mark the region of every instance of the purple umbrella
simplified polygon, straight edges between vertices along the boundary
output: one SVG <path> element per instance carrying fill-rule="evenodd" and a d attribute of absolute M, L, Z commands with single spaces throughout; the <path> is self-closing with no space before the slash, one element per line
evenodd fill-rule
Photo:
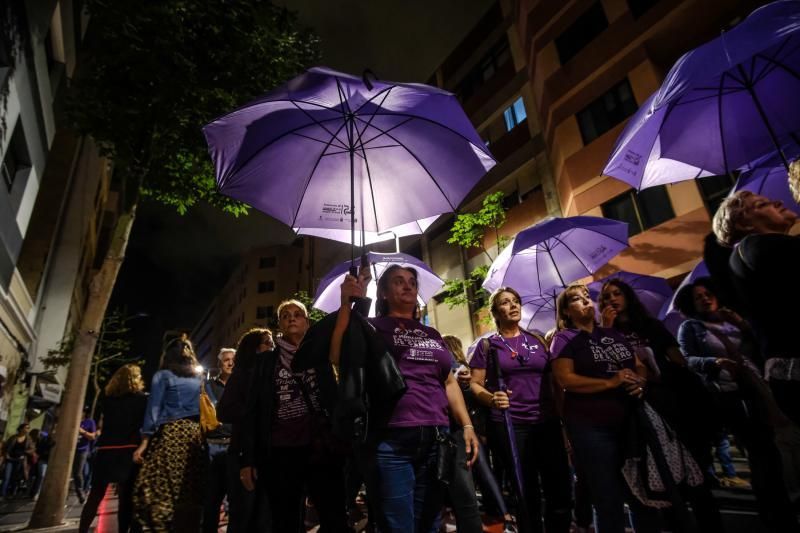
<path fill-rule="evenodd" d="M 491 266 L 483 287 L 491 292 L 502 286 L 510 286 L 521 294 L 544 295 L 555 289 L 561 289 L 571 282 L 592 274 L 628 246 L 628 223 L 604 218 L 587 216 L 577 216 L 566 218 L 549 218 L 518 233 L 513 241 L 500 253 Z"/>
<path fill-rule="evenodd" d="M 325 68 L 313 68 L 280 87 L 207 125 L 203 129 L 215 167 L 218 191 L 250 205 L 295 228 L 321 228 L 351 232 L 350 244 L 355 244 L 356 225 L 364 232 L 380 233 L 398 226 L 455 210 L 464 197 L 495 162 L 453 94 L 421 84 L 392 83 L 351 76 Z"/>
<path fill-rule="evenodd" d="M 682 56 L 671 69 L 659 90 L 651 96 L 631 119 L 619 139 L 603 172 L 640 189 L 708 175 L 726 174 L 776 150 L 781 151 L 781 164 L 789 166 L 781 148 L 787 145 L 800 146 L 800 34 L 800 2 L 792 0 L 774 2 L 755 11 L 744 21 L 726 33 Z"/>
<path fill-rule="evenodd" d="M 588 285 L 591 297 L 596 301 L 605 282 L 615 279 L 619 280 L 629 285 L 639 298 L 647 311 L 654 317 L 658 317 L 665 303 L 670 301 L 673 295 L 672 289 L 664 278 L 639 274 L 623 271 L 619 271 L 607 277 L 592 283 Z"/>
<path fill-rule="evenodd" d="M 550 290 L 547 294 L 533 295 L 521 295 L 522 305 L 520 326 L 524 329 L 542 334 L 543 335 L 556 326 L 556 299 L 562 287 Z"/>
<path fill-rule="evenodd" d="M 675 306 L 675 297 L 680 290 L 697 279 L 703 277 L 707 277 L 710 275 L 707 267 L 704 261 L 700 261 L 684 279 L 675 292 L 672 298 L 666 301 L 658 315 L 667 328 L 675 336 L 680 325 L 685 319 L 683 315 Z"/>
<path fill-rule="evenodd" d="M 788 183 L 788 177 L 786 168 L 781 165 L 768 168 L 758 168 L 741 174 L 730 194 L 732 194 L 740 190 L 747 190 L 766 197 L 773 200 L 779 200 L 788 208 L 800 216 L 800 206 L 794 199 L 791 193 Z"/>
<path fill-rule="evenodd" d="M 377 281 L 386 269 L 393 264 L 414 268 L 418 275 L 418 298 L 421 305 L 423 305 L 444 286 L 444 281 L 433 272 L 427 264 L 409 255 L 401 253 L 386 254 L 388 253 L 367 252 L 367 257 L 372 270 L 373 279 L 367 289 L 367 296 L 371 298 L 373 303 L 368 316 L 375 316 L 374 304 L 377 290 Z M 337 266 L 330 270 L 320 282 L 316 292 L 313 305 L 316 308 L 329 313 L 338 310 L 341 304 L 340 295 L 340 286 L 351 265 L 349 261 Z"/>

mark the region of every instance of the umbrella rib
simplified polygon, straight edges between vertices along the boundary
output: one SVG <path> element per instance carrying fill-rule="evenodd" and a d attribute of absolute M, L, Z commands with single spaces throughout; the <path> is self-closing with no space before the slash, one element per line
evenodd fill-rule
<path fill-rule="evenodd" d="M 593 274 L 589 268 L 567 244 L 562 240 L 561 240 L 559 236 L 554 236 L 553 238 L 567 249 L 579 262 L 589 274 Z"/>
<path fill-rule="evenodd" d="M 456 211 L 456 207 L 452 203 L 436 179 L 433 175 L 422 162 L 416 154 L 410 150 L 401 142 L 387 131 L 385 131 L 373 125 L 372 127 L 381 132 L 400 145 L 411 157 L 415 159 L 420 166 L 428 175 L 439 190 L 446 201 L 452 210 L 452 211 Z"/>
<path fill-rule="evenodd" d="M 318 122 L 318 121 L 305 110 L 298 105 L 296 101 L 293 100 L 291 103 L 306 116 L 311 120 L 318 125 L 323 129 L 330 135 L 335 138 L 337 138 L 335 134 L 322 124 Z"/>
<path fill-rule="evenodd" d="M 375 224 L 376 230 L 380 229 L 378 222 L 378 215 L 376 207 L 375 196 L 374 191 L 369 164 L 368 160 L 366 156 L 366 152 L 364 152 L 363 157 L 369 186 L 374 219 L 375 219 Z M 363 201 L 362 204 L 362 226 L 364 222 L 363 209 Z M 362 145 L 361 147 L 362 151 L 364 150 Z"/>
<path fill-rule="evenodd" d="M 295 132 L 291 133 L 293 135 L 311 140 L 317 142 L 321 144 L 326 144 L 328 147 L 332 144 L 327 141 L 320 139 L 315 138 L 310 136 Z M 338 148 L 341 148 L 346 151 L 346 146 L 336 144 L 338 145 L 334 145 Z"/>
<path fill-rule="evenodd" d="M 727 151 L 723 134 L 723 129 L 722 127 L 723 121 L 722 98 L 721 94 L 718 94 L 717 99 L 718 116 L 719 132 L 721 144 L 724 168 L 727 175 L 729 172 L 728 160 L 727 155 Z M 724 72 L 720 79 L 720 90 L 724 82 L 725 74 Z"/>
<path fill-rule="evenodd" d="M 296 227 L 296 221 L 303 203 L 308 188 L 315 172 L 321 161 L 327 147 L 323 149 L 321 153 L 310 172 L 306 181 L 304 185 L 303 190 L 300 197 L 300 201 L 296 210 L 290 227 Z M 342 122 L 337 131 L 337 133 L 345 126 L 345 122 Z M 335 136 L 330 140 L 332 141 Z"/>
<path fill-rule="evenodd" d="M 408 113 L 392 112 L 388 112 L 386 113 L 375 113 L 378 115 L 407 117 L 411 119 L 417 119 L 438 126 L 451 132 L 479 149 L 486 154 L 484 150 L 485 146 L 478 146 L 465 136 L 454 129 L 440 122 L 421 116 Z M 491 154 L 487 154 L 490 157 L 494 160 Z"/>
<path fill-rule="evenodd" d="M 393 86 L 388 88 L 383 91 L 383 98 L 380 103 L 376 105 L 375 111 L 370 116 L 369 120 L 365 122 L 364 128 L 360 131 L 357 126 L 355 131 L 358 131 L 358 141 L 361 147 L 365 144 L 363 141 L 363 136 L 366 131 L 370 126 L 376 115 L 377 110 L 382 108 L 383 105 L 388 97 L 390 92 Z M 366 102 L 360 106 L 356 112 L 356 116 L 359 120 L 363 122 L 363 119 L 359 116 L 357 114 L 363 107 L 368 102 Z M 370 99 L 370 101 L 374 98 L 379 95 L 376 95 Z"/>
<path fill-rule="evenodd" d="M 365 142 L 362 142 L 363 145 L 366 145 L 379 138 L 385 135 L 389 132 L 402 126 L 414 119 L 408 118 L 390 127 L 385 130 L 381 130 L 381 129 L 374 126 L 372 127 L 382 132 L 372 137 Z M 358 117 L 356 117 L 360 120 L 364 121 L 363 120 Z"/>
<path fill-rule="evenodd" d="M 781 61 L 776 60 L 768 57 L 759 55 L 759 57 L 768 62 L 772 64 L 776 67 L 781 69 L 796 79 L 800 80 L 800 73 L 799 73 Z"/>
<path fill-rule="evenodd" d="M 228 177 L 242 170 L 248 164 L 263 150 L 276 142 L 305 128 L 316 125 L 320 125 L 317 121 L 294 128 L 285 132 L 266 143 L 252 152 L 254 153 L 228 173 L 226 177 L 222 178 L 219 187 L 220 188 L 224 187 Z M 338 117 L 327 119 L 325 119 L 324 122 L 339 120 L 341 119 Z"/>

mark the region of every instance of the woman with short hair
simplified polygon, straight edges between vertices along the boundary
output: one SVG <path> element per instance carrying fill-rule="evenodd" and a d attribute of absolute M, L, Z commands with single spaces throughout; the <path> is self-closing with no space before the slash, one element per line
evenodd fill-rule
<path fill-rule="evenodd" d="M 437 479 L 436 462 L 440 443 L 449 431 L 448 412 L 464 430 L 466 465 L 456 467 L 469 467 L 475 460 L 479 444 L 468 415 L 458 383 L 451 370 L 451 357 L 439 332 L 419 322 L 417 275 L 416 269 L 392 264 L 383 273 L 378 281 L 376 309 L 377 317 L 370 320 L 405 379 L 407 389 L 393 406 L 386 406 L 383 421 L 373 417 L 368 437 L 369 489 L 372 505 L 377 511 L 380 530 L 386 533 L 434 532 L 438 530 L 444 488 Z M 342 285 L 341 304 L 331 343 L 330 361 L 339 365 L 341 342 L 351 317 L 351 298 L 365 296 L 366 283 L 349 274 Z"/>
<path fill-rule="evenodd" d="M 202 381 L 197 371 L 198 364 L 191 342 L 183 335 L 172 340 L 166 345 L 159 370 L 153 377 L 142 428 L 142 442 L 133 454 L 134 461 L 142 465 L 135 482 L 133 498 L 136 516 L 142 524 L 154 531 L 195 531 L 199 529 L 202 514 L 203 494 L 203 482 L 208 458 L 200 422 L 199 398 Z"/>
<path fill-rule="evenodd" d="M 572 496 L 572 481 L 563 437 L 561 421 L 556 413 L 551 370 L 551 355 L 543 338 L 520 327 L 521 313 L 521 299 L 519 293 L 511 287 L 502 287 L 493 292 L 489 300 L 489 307 L 496 326 L 496 332 L 477 345 L 471 361 L 473 391 L 477 399 L 492 409 L 489 427 L 490 446 L 502 460 L 507 472 L 512 475 L 516 469 L 511 456 L 503 411 L 508 410 L 512 422 L 522 475 L 524 499 L 517 495 L 517 511 L 519 531 L 541 533 L 543 529 L 550 533 L 568 533 L 571 522 Z M 497 364 L 508 389 L 507 393 L 498 387 Z M 542 513 L 542 495 L 545 501 L 545 507 Z"/>
<path fill-rule="evenodd" d="M 242 432 L 241 481 L 247 491 L 257 490 L 266 492 L 272 518 L 272 532 L 296 532 L 303 526 L 305 496 L 311 498 L 319 518 L 321 531 L 337 533 L 350 531 L 347 522 L 343 468 L 344 457 L 320 448 L 319 433 L 328 422 L 323 420 L 328 418 L 321 405 L 318 377 L 315 368 L 296 373 L 291 367 L 297 350 L 310 325 L 307 308 L 299 300 L 285 300 L 277 308 L 280 336 L 275 340 L 276 348 L 259 357 L 255 367 L 246 410 L 247 417 L 241 420 Z"/>
<path fill-rule="evenodd" d="M 133 522 L 133 487 L 138 469 L 133 459 L 133 454 L 141 442 L 140 427 L 147 404 L 140 367 L 135 364 L 128 364 L 118 368 L 105 386 L 102 407 L 101 432 L 97 444 L 97 450 L 94 460 L 91 489 L 80 516 L 79 533 L 88 533 L 90 526 L 105 495 L 109 484 L 115 483 L 118 499 L 118 507 L 117 516 L 119 532 L 140 531 L 139 525 Z"/>

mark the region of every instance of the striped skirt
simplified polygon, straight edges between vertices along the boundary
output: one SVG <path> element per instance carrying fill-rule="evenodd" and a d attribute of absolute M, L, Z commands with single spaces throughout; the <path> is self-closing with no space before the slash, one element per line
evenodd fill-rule
<path fill-rule="evenodd" d="M 182 419 L 161 425 L 148 445 L 142 466 L 135 481 L 133 500 L 136 517 L 140 523 L 154 531 L 198 531 L 202 515 L 203 491 L 208 457 L 199 421 Z"/>

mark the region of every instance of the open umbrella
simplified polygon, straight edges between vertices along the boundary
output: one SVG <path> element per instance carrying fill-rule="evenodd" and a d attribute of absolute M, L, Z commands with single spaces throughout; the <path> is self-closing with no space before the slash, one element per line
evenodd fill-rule
<path fill-rule="evenodd" d="M 647 311 L 654 317 L 658 317 L 665 303 L 670 301 L 673 295 L 673 291 L 665 279 L 657 276 L 651 276 L 623 271 L 619 271 L 600 280 L 593 282 L 588 285 L 591 297 L 596 301 L 604 283 L 613 279 L 617 279 L 629 285 L 639 298 Z"/>
<path fill-rule="evenodd" d="M 555 289 L 559 289 L 576 280 L 592 274 L 628 246 L 628 223 L 599 217 L 576 216 L 565 218 L 548 218 L 518 233 L 512 242 L 500 253 L 491 266 L 483 287 L 490 291 L 506 285 L 515 289 L 521 294 L 545 295 Z"/>
<path fill-rule="evenodd" d="M 418 292 L 419 305 L 423 305 L 444 286 L 444 281 L 433 272 L 427 264 L 407 254 L 399 253 L 388 254 L 384 253 L 367 252 L 367 259 L 372 271 L 372 279 L 367 289 L 367 296 L 372 299 L 372 305 L 368 316 L 375 316 L 374 302 L 376 301 L 377 281 L 386 269 L 393 264 L 414 268 L 417 272 Z M 320 282 L 316 292 L 313 305 L 316 308 L 326 312 L 332 312 L 338 310 L 341 304 L 340 295 L 340 286 L 348 272 L 351 265 L 349 261 L 338 265 L 329 271 Z"/>
<path fill-rule="evenodd" d="M 280 87 L 203 127 L 214 165 L 219 192 L 246 203 L 295 228 L 318 228 L 349 231 L 351 245 L 357 244 L 355 229 L 376 234 L 407 223 L 455 210 L 466 195 L 495 162 L 453 94 L 422 84 L 392 83 L 348 75 L 325 68 L 312 68 Z"/>
<path fill-rule="evenodd" d="M 521 294 L 521 317 L 520 326 L 524 329 L 542 334 L 543 335 L 556 326 L 556 298 L 563 288 L 559 287 L 551 290 L 545 294 L 535 295 L 527 295 Z"/>
<path fill-rule="evenodd" d="M 700 261 L 683 280 L 669 300 L 665 301 L 658 316 L 670 332 L 676 335 L 680 324 L 686 319 L 683 315 L 675 306 L 675 297 L 682 288 L 699 278 L 706 277 L 710 275 L 707 267 L 704 261 Z"/>
<path fill-rule="evenodd" d="M 659 90 L 651 96 L 630 120 L 620 137 L 602 173 L 617 178 L 639 189 L 710 175 L 727 174 L 773 151 L 779 152 L 783 166 L 788 166 L 784 146 L 800 146 L 800 42 L 800 2 L 793 0 L 773 2 L 753 12 L 749 17 L 729 31 L 682 56 L 671 69 Z"/>

